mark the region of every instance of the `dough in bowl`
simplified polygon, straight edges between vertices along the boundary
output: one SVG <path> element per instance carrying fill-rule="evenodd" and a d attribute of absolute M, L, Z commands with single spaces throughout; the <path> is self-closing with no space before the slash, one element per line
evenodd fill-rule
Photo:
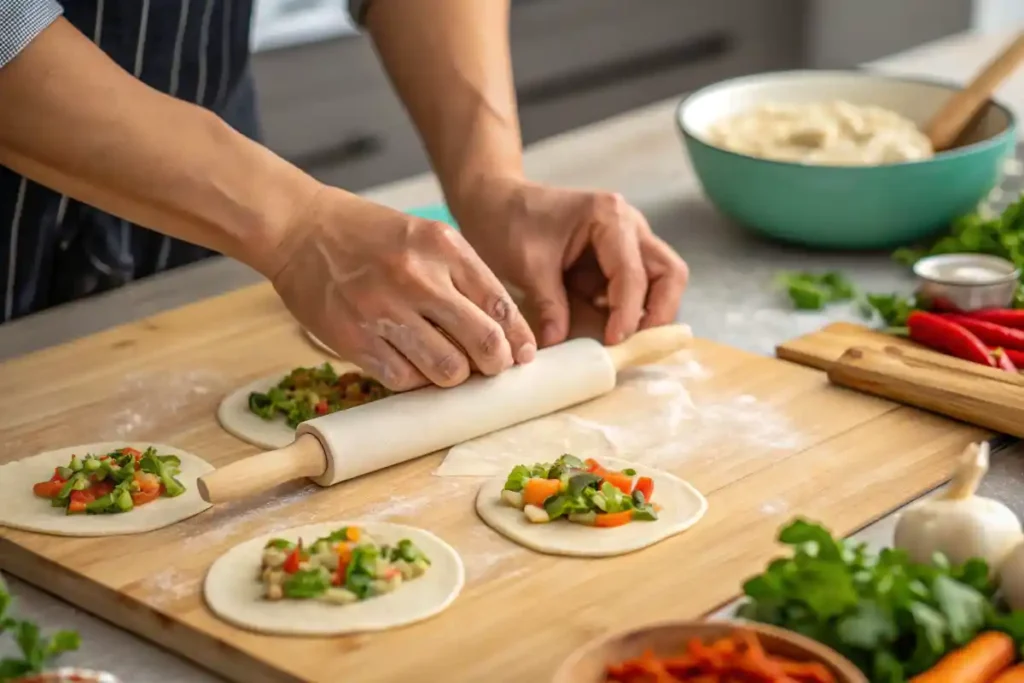
<path fill-rule="evenodd" d="M 581 557 L 607 557 L 625 554 L 645 548 L 688 529 L 701 520 L 707 509 L 707 501 L 696 488 L 672 474 L 647 466 L 613 458 L 600 458 L 601 465 L 618 470 L 633 469 L 638 477 L 650 477 L 654 483 L 653 501 L 661 508 L 656 521 L 634 521 L 624 525 L 611 528 L 596 528 L 559 519 L 546 523 L 530 522 L 522 510 L 503 501 L 502 494 L 507 478 L 505 473 L 488 480 L 481 486 L 476 499 L 476 510 L 481 519 L 494 530 L 520 545 L 545 554 Z"/>
<path fill-rule="evenodd" d="M 299 527 L 269 534 L 241 543 L 216 560 L 209 570 L 204 583 L 204 596 L 209 609 L 221 619 L 238 627 L 260 633 L 282 635 L 324 636 L 383 630 L 422 621 L 438 614 L 451 605 L 460 593 L 465 582 L 465 570 L 461 558 L 453 548 L 437 536 L 419 528 L 385 522 L 335 521 Z M 334 604 L 319 600 L 284 599 L 273 601 L 264 598 L 260 570 L 264 549 L 273 540 L 282 539 L 295 543 L 301 538 L 307 543 L 335 532 L 344 527 L 358 527 L 378 542 L 395 546 L 403 539 L 409 539 L 429 559 L 430 565 L 426 573 L 401 585 L 392 592 L 349 604 Z"/>
<path fill-rule="evenodd" d="M 196 483 L 200 476 L 212 471 L 214 467 L 196 455 L 166 445 L 143 442 L 102 442 L 53 450 L 0 466 L 0 526 L 60 536 L 93 537 L 141 533 L 172 525 L 202 512 L 212 506 L 200 497 Z M 185 488 L 185 492 L 175 497 L 162 497 L 123 513 L 111 514 L 66 514 L 64 508 L 52 507 L 49 501 L 32 493 L 34 484 L 48 480 L 54 473 L 54 468 L 67 466 L 73 454 L 83 458 L 86 454 L 101 455 L 126 447 L 142 452 L 153 446 L 159 454 L 177 456 L 180 461 L 180 473 L 175 477 Z"/>

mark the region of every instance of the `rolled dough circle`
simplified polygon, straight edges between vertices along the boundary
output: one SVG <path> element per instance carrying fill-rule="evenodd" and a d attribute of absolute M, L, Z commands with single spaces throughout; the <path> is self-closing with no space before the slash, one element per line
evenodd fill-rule
<path fill-rule="evenodd" d="M 197 485 L 198 477 L 214 470 L 213 466 L 194 454 L 165 445 L 146 442 L 99 442 L 44 452 L 0 467 L 0 526 L 60 536 L 93 537 L 142 533 L 168 526 L 203 512 L 211 506 L 200 497 Z M 52 476 L 55 467 L 67 465 L 72 455 L 103 454 L 128 446 L 141 451 L 154 446 L 161 455 L 177 455 L 181 461 L 181 473 L 177 478 L 186 488 L 185 493 L 173 498 L 163 497 L 125 513 L 96 515 L 66 515 L 63 509 L 51 507 L 48 501 L 33 495 L 32 488 L 35 483 L 47 480 Z"/>
<path fill-rule="evenodd" d="M 506 504 L 500 498 L 508 474 L 492 477 L 481 486 L 476 499 L 476 509 L 479 516 L 489 527 L 518 544 L 541 553 L 577 557 L 608 557 L 626 554 L 648 547 L 690 528 L 704 516 L 708 506 L 706 498 L 690 484 L 670 473 L 640 464 L 612 458 L 601 458 L 599 463 L 618 470 L 632 468 L 641 476 L 651 477 L 654 482 L 654 501 L 662 506 L 658 521 L 639 521 L 613 528 L 596 528 L 560 520 L 543 524 L 529 522 L 522 511 Z"/>
<path fill-rule="evenodd" d="M 267 449 L 278 449 L 289 445 L 295 440 L 296 432 L 287 423 L 283 417 L 276 417 L 272 420 L 265 420 L 250 411 L 248 405 L 249 394 L 253 392 L 265 392 L 277 384 L 291 370 L 284 370 L 276 374 L 256 380 L 232 392 L 223 399 L 218 407 L 217 416 L 218 421 L 225 430 L 234 436 L 257 447 Z M 360 372 L 359 368 L 351 363 L 331 363 L 338 374 L 348 372 Z"/>
<path fill-rule="evenodd" d="M 336 521 L 298 527 L 268 534 L 239 544 L 217 559 L 207 573 L 204 584 L 204 598 L 209 609 L 221 619 L 240 628 L 266 634 L 324 636 L 384 630 L 425 620 L 442 612 L 458 597 L 465 583 L 465 569 L 460 556 L 449 544 L 428 531 L 404 525 L 382 522 Z M 313 600 L 269 602 L 261 598 L 262 586 L 257 577 L 263 549 L 269 540 L 280 537 L 295 541 L 301 538 L 308 543 L 343 526 L 358 526 L 379 542 L 393 544 L 406 537 L 421 549 L 432 563 L 424 575 L 403 584 L 392 593 L 347 605 L 330 604 Z"/>

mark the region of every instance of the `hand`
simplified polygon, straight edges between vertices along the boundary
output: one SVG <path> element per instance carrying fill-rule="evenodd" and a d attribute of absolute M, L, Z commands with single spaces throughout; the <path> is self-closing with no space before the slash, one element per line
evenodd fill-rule
<path fill-rule="evenodd" d="M 430 382 L 444 387 L 459 384 L 469 376 L 472 364 L 485 375 L 496 375 L 513 364 L 531 361 L 537 349 L 533 334 L 503 285 L 458 232 L 443 223 L 423 220 L 361 199 L 327 186 L 319 191 L 302 215 L 290 225 L 281 244 L 283 265 L 271 279 L 275 288 L 296 319 L 330 347 L 394 390 L 407 390 Z"/>
<path fill-rule="evenodd" d="M 540 318 L 540 344 L 546 346 L 564 341 L 568 333 L 570 313 L 566 289 L 610 310 L 604 334 L 606 343 L 616 344 L 640 329 L 674 322 L 689 275 L 685 262 L 663 241 L 654 235 L 642 214 L 617 194 L 547 187 L 515 178 L 492 178 L 476 182 L 463 201 L 453 202 L 463 235 L 498 276 L 523 291 Z"/>

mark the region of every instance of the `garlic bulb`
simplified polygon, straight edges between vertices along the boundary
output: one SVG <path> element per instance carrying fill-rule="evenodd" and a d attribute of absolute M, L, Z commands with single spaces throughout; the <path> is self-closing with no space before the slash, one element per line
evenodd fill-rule
<path fill-rule="evenodd" d="M 1024 609 L 1024 541 L 1015 546 L 1003 561 L 999 569 L 999 584 L 1002 595 L 1011 608 L 1015 610 Z"/>
<path fill-rule="evenodd" d="M 978 486 L 989 467 L 989 447 L 987 442 L 968 446 L 948 488 L 944 493 L 913 504 L 902 513 L 896 525 L 894 545 L 906 551 L 914 562 L 930 563 L 936 551 L 944 554 L 952 564 L 961 564 L 972 558 L 981 558 L 988 562 L 993 575 L 1013 548 L 1024 539 L 1021 523 L 1010 509 L 998 501 L 974 495 Z"/>

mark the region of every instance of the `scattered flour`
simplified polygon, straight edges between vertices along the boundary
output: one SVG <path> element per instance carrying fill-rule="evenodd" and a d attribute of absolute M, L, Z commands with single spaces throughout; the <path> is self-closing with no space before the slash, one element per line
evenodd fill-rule
<path fill-rule="evenodd" d="M 474 523 L 473 527 L 464 537 L 452 539 L 451 543 L 459 553 L 465 565 L 468 583 L 475 583 L 492 577 L 499 571 L 502 578 L 507 579 L 525 574 L 528 568 L 522 564 L 529 551 L 503 538 L 482 524 Z"/>
<path fill-rule="evenodd" d="M 202 574 L 198 573 L 190 576 L 174 568 L 170 568 L 148 577 L 140 583 L 147 590 L 148 602 L 158 607 L 163 606 L 197 593 L 202 579 Z"/>
<path fill-rule="evenodd" d="M 769 516 L 777 516 L 786 515 L 788 512 L 790 507 L 787 501 L 780 499 L 772 499 L 763 502 L 758 510 L 764 515 Z"/>
<path fill-rule="evenodd" d="M 210 394 L 218 395 L 227 389 L 227 381 L 222 375 L 205 370 L 194 370 L 183 372 L 154 372 L 144 371 L 125 375 L 118 390 L 118 396 L 123 398 L 123 403 L 131 407 L 114 412 L 108 420 L 98 425 L 97 437 L 107 439 L 137 437 L 158 429 L 170 418 L 189 408 L 194 408 L 197 402 L 207 403 L 203 398 Z"/>

